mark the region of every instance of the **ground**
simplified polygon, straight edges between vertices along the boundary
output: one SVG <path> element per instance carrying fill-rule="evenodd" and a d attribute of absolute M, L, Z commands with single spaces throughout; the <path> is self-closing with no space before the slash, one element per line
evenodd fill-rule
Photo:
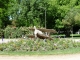
<path fill-rule="evenodd" d="M 80 54 L 69 54 L 65 55 L 51 55 L 39 56 L 7 56 L 3 55 L 2 57 L 0 54 L 0 60 L 80 60 Z"/>
<path fill-rule="evenodd" d="M 6 43 L 12 41 L 17 41 L 21 39 L 2 39 L 4 40 L 0 39 L 0 43 Z M 80 39 L 74 39 L 71 38 L 69 39 L 77 42 L 80 42 Z M 66 37 L 65 39 L 67 39 Z"/>

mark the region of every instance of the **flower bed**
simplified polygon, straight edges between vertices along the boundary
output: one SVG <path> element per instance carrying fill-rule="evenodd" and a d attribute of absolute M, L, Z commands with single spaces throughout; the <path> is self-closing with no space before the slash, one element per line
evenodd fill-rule
<path fill-rule="evenodd" d="M 74 42 L 70 40 L 63 40 L 55 39 L 51 41 L 50 40 L 46 40 L 44 43 L 44 40 L 37 39 L 39 40 L 20 40 L 16 42 L 12 42 L 0 44 L 0 51 L 47 51 L 59 49 L 61 50 L 69 48 L 80 47 L 80 43 L 78 42 Z"/>

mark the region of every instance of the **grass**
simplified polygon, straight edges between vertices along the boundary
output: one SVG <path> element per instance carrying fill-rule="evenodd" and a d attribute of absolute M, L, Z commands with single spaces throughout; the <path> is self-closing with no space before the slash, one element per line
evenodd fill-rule
<path fill-rule="evenodd" d="M 66 37 L 68 38 L 72 38 L 72 35 L 74 39 L 80 39 L 80 34 L 70 34 L 70 37 Z M 60 34 L 58 35 L 51 35 L 54 36 L 59 36 L 63 38 L 65 37 L 65 34 Z"/>
<path fill-rule="evenodd" d="M 71 54 L 80 53 L 80 47 L 76 47 L 76 48 L 69 49 L 59 50 L 47 51 L 34 51 L 30 52 L 24 51 L 0 51 L 0 55 L 11 55 L 9 56 L 14 55 L 14 56 L 17 55 L 21 56 L 28 55 L 56 55 L 67 54 Z"/>
<path fill-rule="evenodd" d="M 73 37 L 80 37 L 80 34 L 74 34 L 73 33 Z M 71 37 L 72 35 L 72 34 L 70 35 Z"/>

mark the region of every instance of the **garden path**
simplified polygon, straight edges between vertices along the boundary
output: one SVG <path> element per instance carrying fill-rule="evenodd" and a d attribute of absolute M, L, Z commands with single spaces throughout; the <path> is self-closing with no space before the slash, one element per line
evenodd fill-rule
<path fill-rule="evenodd" d="M 3 55 L 1 56 L 0 54 L 0 60 L 80 60 L 80 54 L 68 54 L 66 55 L 48 55 L 42 56 L 44 55 L 40 56 L 42 55 L 38 56 L 32 56 L 34 55 L 30 56 L 7 56 Z"/>
<path fill-rule="evenodd" d="M 0 39 L 0 43 L 6 43 L 12 41 L 17 41 L 21 39 L 2 39 L 4 40 Z M 73 41 L 80 42 L 80 39 L 73 39 Z M 71 37 L 70 40 L 72 39 Z M 65 39 L 67 39 L 66 37 Z"/>

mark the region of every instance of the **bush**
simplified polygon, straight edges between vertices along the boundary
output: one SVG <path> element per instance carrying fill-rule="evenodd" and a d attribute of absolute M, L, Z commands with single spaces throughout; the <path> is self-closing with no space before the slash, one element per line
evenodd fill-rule
<path fill-rule="evenodd" d="M 44 51 L 57 50 L 55 49 L 61 50 L 69 48 L 80 47 L 80 43 L 78 42 L 74 42 L 70 40 L 63 40 L 55 39 L 51 41 L 50 40 L 46 40 L 46 42 L 43 41 L 43 40 L 37 39 L 39 40 L 18 40 L 20 41 L 6 43 L 0 44 L 0 51 Z"/>
<path fill-rule="evenodd" d="M 29 31 L 28 27 L 15 27 L 7 26 L 4 31 L 4 34 L 5 38 L 21 38 L 22 36 L 23 34 L 23 36 L 29 33 Z"/>

